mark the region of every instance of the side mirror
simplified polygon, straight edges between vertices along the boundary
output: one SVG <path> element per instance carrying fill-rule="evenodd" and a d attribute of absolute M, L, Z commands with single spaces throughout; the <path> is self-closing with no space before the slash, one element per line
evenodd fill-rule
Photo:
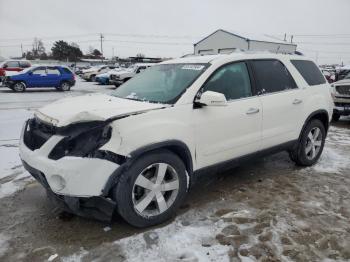
<path fill-rule="evenodd" d="M 225 95 L 221 93 L 210 91 L 205 91 L 201 96 L 198 102 L 202 105 L 211 106 L 225 106 L 227 105 L 227 101 Z"/>
<path fill-rule="evenodd" d="M 29 76 L 33 75 L 33 73 L 31 70 L 29 73 L 28 71 L 28 75 L 31 75 Z"/>
<path fill-rule="evenodd" d="M 8 66 L 6 63 L 4 66 L 3 64 L 3 67 L 4 69 L 9 67 Z"/>

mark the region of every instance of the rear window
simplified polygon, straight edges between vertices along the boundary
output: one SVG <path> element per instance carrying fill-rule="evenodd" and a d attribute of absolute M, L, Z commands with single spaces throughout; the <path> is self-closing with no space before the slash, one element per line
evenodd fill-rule
<path fill-rule="evenodd" d="M 326 81 L 324 77 L 317 66 L 312 61 L 302 60 L 291 60 L 291 62 L 296 68 L 303 77 L 306 82 L 311 86 L 318 85 L 326 83 Z"/>

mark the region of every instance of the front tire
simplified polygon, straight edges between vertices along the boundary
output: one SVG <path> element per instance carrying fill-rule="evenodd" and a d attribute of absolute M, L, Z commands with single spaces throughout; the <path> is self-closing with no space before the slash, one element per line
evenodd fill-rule
<path fill-rule="evenodd" d="M 310 166 L 316 163 L 321 155 L 323 150 L 324 145 L 326 136 L 326 131 L 324 126 L 321 121 L 317 119 L 312 119 L 306 126 L 302 132 L 301 136 L 297 145 L 296 148 L 289 152 L 291 160 L 295 162 L 298 166 Z"/>
<path fill-rule="evenodd" d="M 17 82 L 14 84 L 13 85 L 11 89 L 15 91 L 16 92 L 24 92 L 26 90 L 26 86 L 24 82 Z"/>
<path fill-rule="evenodd" d="M 146 154 L 135 160 L 128 170 L 122 174 L 114 190 L 113 196 L 117 204 L 119 214 L 131 225 L 142 228 L 162 223 L 174 216 L 175 212 L 184 200 L 188 189 L 188 183 L 185 165 L 178 156 L 167 150 L 158 150 Z"/>

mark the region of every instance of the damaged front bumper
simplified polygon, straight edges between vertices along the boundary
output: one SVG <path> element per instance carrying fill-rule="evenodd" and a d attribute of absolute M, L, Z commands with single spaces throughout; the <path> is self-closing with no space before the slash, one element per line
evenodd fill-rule
<path fill-rule="evenodd" d="M 111 220 L 115 204 L 104 191 L 112 175 L 119 169 L 120 165 L 114 162 L 105 159 L 90 157 L 64 156 L 58 159 L 54 159 L 50 158 L 50 154 L 53 150 L 64 137 L 58 134 L 50 134 L 49 131 L 31 130 L 27 122 L 22 131 L 19 146 L 20 156 L 24 166 L 31 175 L 46 188 L 49 197 L 62 208 L 67 211 L 81 216 L 94 218 L 101 220 Z M 31 144 L 27 141 L 28 136 L 33 143 Z"/>
<path fill-rule="evenodd" d="M 24 168 L 46 189 L 47 195 L 51 202 L 66 212 L 75 214 L 80 216 L 85 217 L 91 218 L 103 221 L 109 221 L 112 219 L 116 204 L 115 202 L 107 198 L 98 196 L 88 197 L 75 197 L 57 194 L 53 192 L 48 183 L 44 174 L 38 170 L 30 166 L 24 161 L 22 161 Z"/>

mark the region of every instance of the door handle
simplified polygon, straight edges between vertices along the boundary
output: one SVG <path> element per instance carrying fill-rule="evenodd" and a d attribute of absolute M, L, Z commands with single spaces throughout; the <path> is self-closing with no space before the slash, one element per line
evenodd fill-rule
<path fill-rule="evenodd" d="M 255 114 L 259 112 L 260 110 L 257 108 L 251 108 L 245 113 L 249 115 L 250 114 Z"/>
<path fill-rule="evenodd" d="M 300 99 L 295 99 L 293 102 L 294 105 L 301 104 L 302 102 L 302 100 Z"/>

